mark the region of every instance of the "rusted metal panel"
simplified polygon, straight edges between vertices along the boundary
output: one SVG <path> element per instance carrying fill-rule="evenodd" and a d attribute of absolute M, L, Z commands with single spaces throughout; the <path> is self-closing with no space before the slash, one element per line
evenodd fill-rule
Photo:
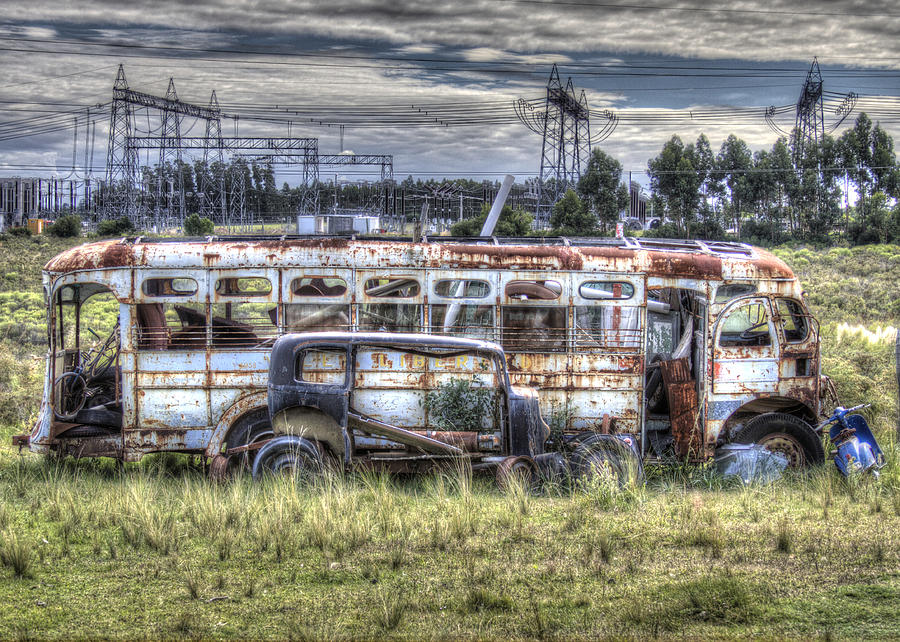
<path fill-rule="evenodd" d="M 694 458 L 707 456 L 703 433 L 698 417 L 699 407 L 696 388 L 696 382 L 691 376 L 689 358 L 684 358 L 659 362 L 669 403 L 672 432 L 676 457 L 688 457 Z"/>
<path fill-rule="evenodd" d="M 48 262 L 45 270 L 58 273 L 80 270 L 149 265 L 155 266 L 232 268 L 257 267 L 272 265 L 360 266 L 413 265 L 456 269 L 547 270 L 591 270 L 615 272 L 643 272 L 651 276 L 715 279 L 746 277 L 755 278 L 790 279 L 794 276 L 784 263 L 764 250 L 754 248 L 732 258 L 707 251 L 670 251 L 660 244 L 660 249 L 643 249 L 638 245 L 627 247 L 505 244 L 419 243 L 367 240 L 359 241 L 342 238 L 235 241 L 222 240 L 183 242 L 149 242 L 107 241 L 83 245 L 63 253 Z"/>

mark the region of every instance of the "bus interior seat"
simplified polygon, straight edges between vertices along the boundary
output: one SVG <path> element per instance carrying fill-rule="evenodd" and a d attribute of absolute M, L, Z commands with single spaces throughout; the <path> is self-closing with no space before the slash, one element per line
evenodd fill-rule
<path fill-rule="evenodd" d="M 252 330 L 250 325 L 245 323 L 222 317 L 214 316 L 212 319 L 212 342 L 214 346 L 246 347 L 258 345 L 260 342 L 258 337 Z"/>
<path fill-rule="evenodd" d="M 161 303 L 145 303 L 137 305 L 138 322 L 140 327 L 139 348 L 163 350 L 169 346 L 169 329 L 165 317 L 165 312 Z"/>

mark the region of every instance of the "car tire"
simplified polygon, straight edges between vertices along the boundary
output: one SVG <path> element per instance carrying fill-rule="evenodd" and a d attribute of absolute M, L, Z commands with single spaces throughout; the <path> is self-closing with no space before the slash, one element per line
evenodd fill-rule
<path fill-rule="evenodd" d="M 258 452 L 253 463 L 252 474 L 254 481 L 260 481 L 267 477 L 286 475 L 296 476 L 308 481 L 320 475 L 324 469 L 324 465 L 318 449 L 310 440 L 294 435 L 283 435 L 274 438 L 267 442 Z"/>

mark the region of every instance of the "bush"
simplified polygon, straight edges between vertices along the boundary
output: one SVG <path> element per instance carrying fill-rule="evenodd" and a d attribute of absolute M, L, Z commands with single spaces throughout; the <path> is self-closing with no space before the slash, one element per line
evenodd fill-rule
<path fill-rule="evenodd" d="M 59 217 L 54 224 L 47 229 L 48 233 L 61 238 L 75 238 L 81 236 L 81 220 L 79 216 L 73 214 Z"/>
<path fill-rule="evenodd" d="M 473 386 L 471 380 L 454 378 L 427 395 L 425 401 L 425 406 L 430 415 L 432 420 L 440 430 L 451 431 L 459 431 L 478 430 L 482 424 L 483 418 L 491 413 L 493 398 L 493 390 L 487 387 Z"/>
<path fill-rule="evenodd" d="M 32 233 L 30 229 L 26 227 L 12 227 L 8 229 L 9 235 L 13 236 L 28 237 L 32 235 Z"/>
<path fill-rule="evenodd" d="M 119 218 L 100 221 L 97 228 L 97 234 L 100 236 L 122 236 L 134 231 L 134 227 L 129 218 L 123 216 Z"/>
<path fill-rule="evenodd" d="M 201 217 L 195 213 L 187 217 L 184 222 L 184 234 L 187 236 L 207 236 L 214 234 L 214 224 L 210 219 Z"/>

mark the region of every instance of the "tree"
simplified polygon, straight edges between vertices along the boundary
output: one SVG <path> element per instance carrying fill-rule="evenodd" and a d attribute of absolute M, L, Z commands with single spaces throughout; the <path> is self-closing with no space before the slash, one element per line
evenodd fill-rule
<path fill-rule="evenodd" d="M 854 127 L 844 132 L 835 145 L 834 155 L 838 165 L 842 167 L 845 175 L 854 185 L 858 194 L 857 215 L 862 223 L 871 215 L 875 224 L 882 206 L 876 202 L 869 203 L 869 199 L 878 192 L 896 198 L 900 195 L 900 171 L 897 166 L 892 137 L 877 124 L 873 125 L 867 114 L 861 113 L 857 119 Z"/>
<path fill-rule="evenodd" d="M 716 168 L 724 179 L 729 198 L 729 210 L 735 230 L 740 237 L 740 228 L 742 208 L 743 204 L 751 200 L 751 193 L 748 172 L 752 167 L 752 157 L 749 148 L 745 142 L 733 135 L 729 135 L 722 145 L 716 159 Z"/>
<path fill-rule="evenodd" d="M 550 219 L 550 224 L 553 229 L 553 234 L 560 236 L 583 236 L 597 234 L 597 216 L 586 207 L 584 203 L 573 190 L 569 189 L 562 198 L 554 205 Z"/>
<path fill-rule="evenodd" d="M 621 163 L 598 148 L 594 148 L 586 170 L 577 184 L 577 193 L 589 210 L 595 213 L 599 221 L 601 233 L 605 233 L 611 226 L 613 229 L 620 213 L 628 206 L 629 200 L 628 188 L 620 182 L 622 170 Z"/>
<path fill-rule="evenodd" d="M 191 237 L 198 236 L 208 236 L 213 234 L 214 230 L 214 224 L 210 219 L 200 217 L 198 214 L 194 213 L 184 219 L 184 234 Z"/>
<path fill-rule="evenodd" d="M 509 237 L 519 237 L 526 236 L 530 233 L 533 219 L 533 215 L 520 209 L 514 209 L 510 206 L 504 204 L 493 233 L 494 236 Z M 477 216 L 459 221 L 452 226 L 450 232 L 454 236 L 476 236 L 480 234 L 491 208 L 486 202 L 482 207 L 481 213 Z"/>
<path fill-rule="evenodd" d="M 678 234 L 686 235 L 688 231 L 688 224 L 695 220 L 699 202 L 701 180 L 692 161 L 693 151 L 685 148 L 681 138 L 674 134 L 671 139 L 665 143 L 660 154 L 649 161 L 648 168 L 651 181 L 651 191 L 657 196 L 664 206 L 664 213 L 668 215 L 674 223 Z"/>

